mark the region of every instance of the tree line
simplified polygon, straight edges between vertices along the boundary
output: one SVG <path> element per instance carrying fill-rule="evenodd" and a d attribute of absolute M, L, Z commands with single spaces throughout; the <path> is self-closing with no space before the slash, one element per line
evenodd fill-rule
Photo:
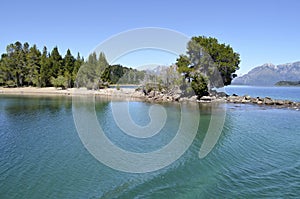
<path fill-rule="evenodd" d="M 95 89 L 111 84 L 122 83 L 132 83 L 139 84 L 139 79 L 143 78 L 144 73 L 140 71 L 120 65 L 109 65 L 106 59 L 105 54 L 101 52 L 98 56 L 94 53 L 90 54 L 86 61 L 81 57 L 79 51 L 75 59 L 69 48 L 63 57 L 59 52 L 58 47 L 55 47 L 49 52 L 46 45 L 41 52 L 36 45 L 30 46 L 26 41 L 23 45 L 20 41 L 8 45 L 5 53 L 1 55 L 0 64 L 0 86 L 15 87 L 31 86 L 38 87 L 52 87 L 50 86 L 67 88 L 83 86 Z M 78 78 L 77 75 L 81 66 L 83 66 Z M 122 78 L 121 82 L 118 81 Z"/>
<path fill-rule="evenodd" d="M 31 46 L 26 42 L 23 44 L 18 41 L 13 44 L 9 44 L 6 49 L 6 53 L 1 55 L 0 64 L 0 86 L 16 87 L 29 86 L 43 87 L 56 86 L 63 79 L 64 86 L 69 87 L 74 86 L 76 75 L 80 67 L 84 61 L 83 57 L 78 53 L 76 58 L 72 55 L 70 50 L 68 49 L 66 54 L 63 58 L 60 54 L 57 47 L 55 47 L 49 52 L 46 46 L 43 48 L 42 52 L 38 49 L 36 45 Z"/>
<path fill-rule="evenodd" d="M 141 71 L 119 65 L 110 65 L 107 61 L 104 53 L 100 51 L 99 56 L 94 52 L 89 55 L 86 60 L 77 53 L 76 59 L 68 48 L 64 58 L 59 52 L 56 46 L 49 53 L 45 46 L 41 52 L 36 45 L 30 46 L 27 42 L 23 44 L 19 42 L 7 45 L 6 53 L 1 55 L 0 64 L 0 86 L 17 87 L 27 86 L 44 87 L 52 86 L 65 88 L 76 87 L 85 87 L 89 89 L 98 89 L 109 86 L 109 84 L 145 84 L 155 82 L 161 90 L 163 89 L 167 90 L 175 86 L 180 87 L 181 90 L 187 90 L 188 85 L 199 97 L 209 94 L 212 88 L 216 88 L 232 84 L 230 83 L 235 76 L 235 71 L 239 69 L 240 57 L 238 53 L 234 52 L 233 48 L 229 45 L 219 43 L 217 39 L 203 36 L 191 38 L 187 45 L 187 50 L 186 54 L 180 55 L 176 61 L 175 65 L 170 66 L 169 69 L 164 70 L 158 75 L 150 71 Z"/>

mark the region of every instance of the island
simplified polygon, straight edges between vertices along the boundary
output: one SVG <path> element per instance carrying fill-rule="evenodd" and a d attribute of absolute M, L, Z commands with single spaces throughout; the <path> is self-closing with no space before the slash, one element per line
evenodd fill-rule
<path fill-rule="evenodd" d="M 280 81 L 276 83 L 275 86 L 300 86 L 300 81 Z"/>

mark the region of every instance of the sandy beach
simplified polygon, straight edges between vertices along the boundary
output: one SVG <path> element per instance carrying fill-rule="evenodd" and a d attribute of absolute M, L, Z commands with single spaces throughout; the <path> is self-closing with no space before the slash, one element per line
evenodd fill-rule
<path fill-rule="evenodd" d="M 84 95 L 89 95 L 87 94 L 95 95 L 104 96 L 125 97 L 139 98 L 143 97 L 143 96 L 141 92 L 136 92 L 135 89 L 131 88 L 122 88 L 118 90 L 115 88 L 109 88 L 97 90 L 89 90 L 82 88 L 79 89 L 75 88 L 64 89 L 52 87 L 41 88 L 33 87 L 28 87 L 10 88 L 0 87 L 0 94 L 7 95 L 25 95 L 46 96 L 50 96 L 48 95 L 57 96 L 65 96 Z"/>
<path fill-rule="evenodd" d="M 67 89 L 65 90 L 59 89 L 52 87 L 43 88 L 29 87 L 10 88 L 8 88 L 0 87 L 0 94 L 20 95 L 69 95 L 72 93 L 72 89 Z"/>

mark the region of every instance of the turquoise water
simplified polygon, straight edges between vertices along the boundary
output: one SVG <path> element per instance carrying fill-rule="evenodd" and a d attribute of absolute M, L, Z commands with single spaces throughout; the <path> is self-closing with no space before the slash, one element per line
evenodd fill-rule
<path fill-rule="evenodd" d="M 238 86 L 232 85 L 230 86 L 226 86 L 225 88 L 225 92 L 229 94 L 229 95 L 236 94 L 240 96 L 246 95 L 250 95 L 252 97 L 270 97 L 274 99 L 282 99 L 300 102 L 300 87 L 265 87 L 245 86 Z"/>
<path fill-rule="evenodd" d="M 1 95 L 0 103 L 0 198 L 124 198 L 253 198 L 257 197 L 286 198 L 297 198 L 300 194 L 300 112 L 282 109 L 273 109 L 249 105 L 220 105 L 226 107 L 226 120 L 221 136 L 213 150 L 203 159 L 198 158 L 199 149 L 203 141 L 210 118 L 210 106 L 199 106 L 201 114 L 200 127 L 197 135 L 193 143 L 180 159 L 163 169 L 149 173 L 135 174 L 117 171 L 106 166 L 98 161 L 89 153 L 80 140 L 74 124 L 72 112 L 72 99 L 67 97 L 18 97 Z M 167 104 L 163 105 L 169 115 L 166 125 L 170 133 L 159 136 L 153 141 L 138 143 L 142 140 L 126 138 L 117 128 L 112 118 L 110 102 L 106 100 L 97 99 L 95 107 L 99 122 L 111 140 L 121 147 L 134 151 L 147 150 L 151 151 L 166 144 L 173 137 L 178 125 L 178 105 Z M 149 117 L 147 111 L 151 104 L 140 102 L 132 102 L 129 107 L 134 120 L 140 125 L 149 123 Z"/>

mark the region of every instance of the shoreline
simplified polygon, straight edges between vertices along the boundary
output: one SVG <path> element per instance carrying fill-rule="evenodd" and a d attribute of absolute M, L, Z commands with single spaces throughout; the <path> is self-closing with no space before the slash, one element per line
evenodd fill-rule
<path fill-rule="evenodd" d="M 276 108 L 285 108 L 297 110 L 300 110 L 300 102 L 294 102 L 289 100 L 273 99 L 269 97 L 262 98 L 258 97 L 252 97 L 248 95 L 241 96 L 233 95 L 235 94 L 229 96 L 224 93 L 217 93 L 214 95 L 204 96 L 199 99 L 195 96 L 189 97 L 183 97 L 177 94 L 165 94 L 161 92 L 156 91 L 152 91 L 146 95 L 141 91 L 137 91 L 133 88 L 122 88 L 118 90 L 115 88 L 109 88 L 97 90 L 92 90 L 71 88 L 63 90 L 59 88 L 49 87 L 44 88 L 30 87 L 8 88 L 0 87 L 0 95 L 35 96 L 71 96 L 69 97 L 80 95 L 94 95 L 104 97 L 114 97 L 120 99 L 136 99 L 148 102 L 185 102 L 208 103 L 222 103 L 245 104 L 250 104 L 262 106 L 266 106 Z"/>

